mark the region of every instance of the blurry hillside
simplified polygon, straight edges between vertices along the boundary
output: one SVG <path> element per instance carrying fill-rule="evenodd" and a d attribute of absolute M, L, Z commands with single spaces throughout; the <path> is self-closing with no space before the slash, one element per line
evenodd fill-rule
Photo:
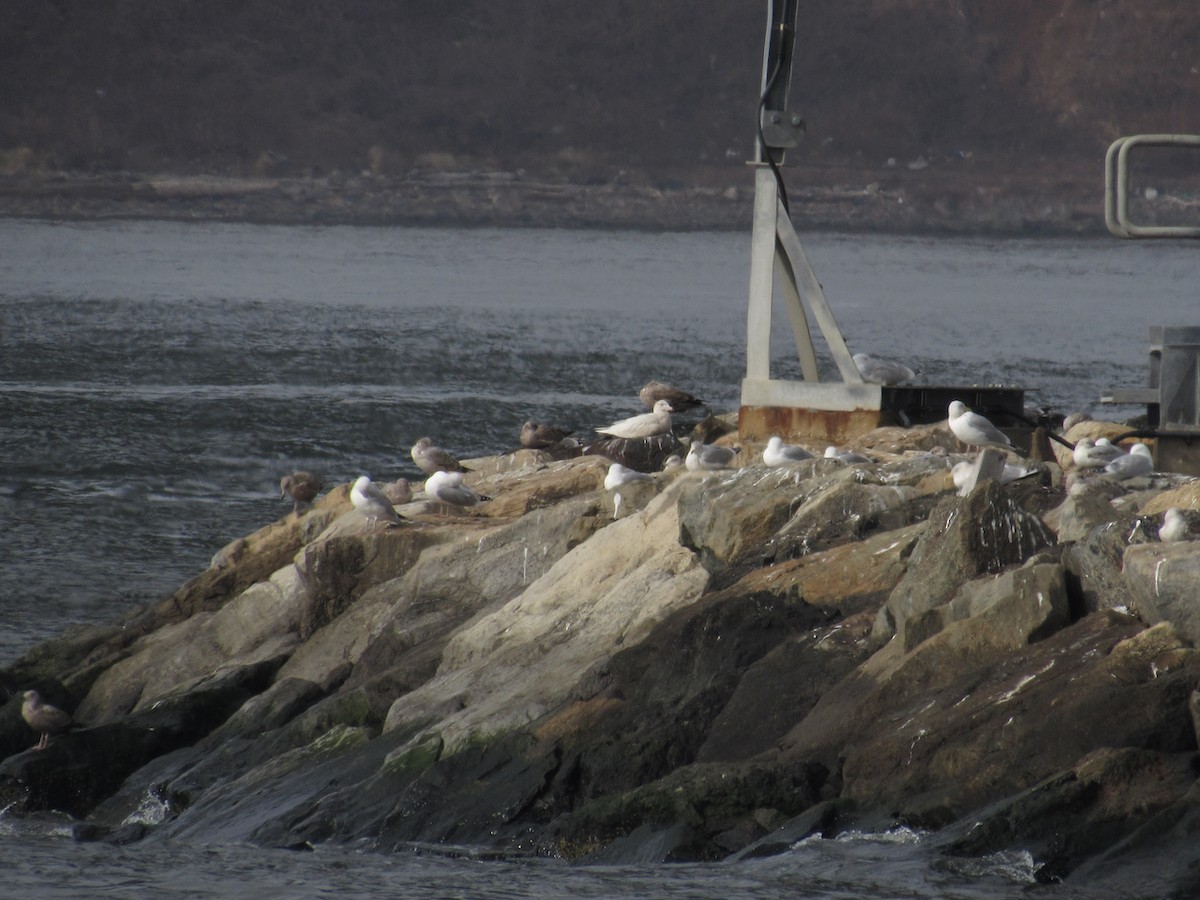
<path fill-rule="evenodd" d="M 352 219 L 357 196 L 399 189 L 400 182 L 457 175 L 474 200 L 520 215 L 520 204 L 508 195 L 524 182 L 648 192 L 705 189 L 729 202 L 729 215 L 744 215 L 766 12 L 765 2 L 618 0 L 595 4 L 410 0 L 173 0 L 164 4 L 128 0 L 4 0 L 0 12 L 0 175 L 7 176 L 8 211 L 23 212 L 16 197 L 50 181 L 108 185 L 150 175 L 356 181 L 353 193 L 340 195 L 342 216 Z M 1141 131 L 1200 131 L 1200 5 L 1167 0 L 813 0 L 801 6 L 791 106 L 808 120 L 807 139 L 789 158 L 798 196 L 811 188 L 814 213 L 857 204 L 866 228 L 891 192 L 904 191 L 930 215 L 967 220 L 1019 198 L 1011 225 L 1037 225 L 1038 203 L 1048 209 L 1047 227 L 1079 228 L 1100 209 L 1103 152 L 1114 137 Z M 291 202 L 314 202 L 292 184 Z M 258 186 L 271 195 L 279 181 Z"/>

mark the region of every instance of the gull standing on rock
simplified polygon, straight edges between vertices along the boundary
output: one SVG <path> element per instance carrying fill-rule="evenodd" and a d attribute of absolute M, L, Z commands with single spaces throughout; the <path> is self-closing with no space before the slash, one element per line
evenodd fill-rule
<path fill-rule="evenodd" d="M 528 449 L 541 449 L 557 445 L 575 432 L 543 423 L 538 423 L 528 419 L 522 426 L 519 440 L 522 447 Z"/>
<path fill-rule="evenodd" d="M 639 398 L 647 408 L 654 409 L 658 400 L 666 400 L 671 406 L 673 412 L 680 412 L 705 405 L 704 401 L 688 393 L 658 381 L 652 380 L 642 387 L 639 393 Z"/>
<path fill-rule="evenodd" d="M 1073 451 L 1073 460 L 1076 468 L 1102 468 L 1124 453 L 1121 448 L 1113 444 L 1106 438 L 1095 440 L 1085 437 L 1078 440 Z"/>
<path fill-rule="evenodd" d="M 651 437 L 669 432 L 671 425 L 671 415 L 673 408 L 667 400 L 660 399 L 654 403 L 653 412 L 634 416 L 618 421 L 606 427 L 595 429 L 598 433 L 626 439 Z"/>
<path fill-rule="evenodd" d="M 627 467 L 614 461 L 609 468 L 604 481 L 605 490 L 610 490 L 632 482 L 653 480 L 652 476 Z"/>
<path fill-rule="evenodd" d="M 773 435 L 769 439 L 766 447 L 763 452 L 763 460 L 766 465 L 772 467 L 783 465 L 790 462 L 795 462 L 813 458 L 813 454 L 801 446 L 784 444 L 779 436 Z"/>
<path fill-rule="evenodd" d="M 697 440 L 693 440 L 685 460 L 685 466 L 689 471 L 710 470 L 719 470 L 729 468 L 735 460 L 738 449 L 712 445 L 707 445 Z"/>
<path fill-rule="evenodd" d="M 899 363 L 877 358 L 864 353 L 855 353 L 852 358 L 864 380 L 868 382 L 884 385 L 895 385 L 909 383 L 914 381 L 918 373 L 912 369 Z"/>
<path fill-rule="evenodd" d="M 465 467 L 449 452 L 433 444 L 432 438 L 422 436 L 411 449 L 411 456 L 415 464 L 427 475 L 440 471 L 462 472 L 471 471 Z"/>
<path fill-rule="evenodd" d="M 321 482 L 313 473 L 305 471 L 297 471 L 285 476 L 280 481 L 281 499 L 286 496 L 290 496 L 293 500 L 293 513 L 299 514 L 301 507 L 311 503 L 322 488 Z"/>
<path fill-rule="evenodd" d="M 40 734 L 40 741 L 33 749 L 40 751 L 46 748 L 49 737 L 66 731 L 73 723 L 72 717 L 64 711 L 52 705 L 42 702 L 39 693 L 35 690 L 24 691 L 21 713 L 23 719 L 34 731 Z"/>
<path fill-rule="evenodd" d="M 371 521 L 373 525 L 382 520 L 397 526 L 402 520 L 390 501 L 378 486 L 374 484 L 368 476 L 362 475 L 354 482 L 350 494 L 351 503 L 362 515 Z"/>
<path fill-rule="evenodd" d="M 1129 452 L 1115 458 L 1103 468 L 1102 472 L 1118 481 L 1122 481 L 1152 473 L 1154 464 L 1152 454 L 1148 446 L 1140 442 L 1132 445 Z"/>
<path fill-rule="evenodd" d="M 950 429 L 959 440 L 968 445 L 977 446 L 994 446 L 1010 450 L 1012 446 L 1011 440 L 990 422 L 986 417 L 969 410 L 961 400 L 954 400 L 948 406 L 948 420 Z"/>
<path fill-rule="evenodd" d="M 462 508 L 470 508 L 493 498 L 478 493 L 463 482 L 463 473 L 439 471 L 432 474 L 425 483 L 425 492 L 428 498 L 440 503 Z"/>

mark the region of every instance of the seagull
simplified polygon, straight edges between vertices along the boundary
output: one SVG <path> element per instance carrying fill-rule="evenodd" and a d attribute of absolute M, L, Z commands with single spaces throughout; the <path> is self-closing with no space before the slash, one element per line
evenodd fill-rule
<path fill-rule="evenodd" d="M 52 705 L 43 703 L 37 690 L 26 690 L 23 695 L 24 699 L 21 709 L 22 718 L 34 731 L 40 733 L 40 741 L 33 749 L 40 751 L 46 749 L 49 737 L 66 731 L 73 723 L 72 717 L 64 711 Z"/>
<path fill-rule="evenodd" d="M 813 458 L 813 454 L 802 447 L 797 445 L 784 445 L 780 436 L 771 436 L 763 453 L 763 461 L 768 466 L 779 466 L 784 464 Z"/>
<path fill-rule="evenodd" d="M 679 454 L 672 454 L 663 462 L 663 471 L 668 471 L 684 465 L 684 460 Z"/>
<path fill-rule="evenodd" d="M 949 427 L 956 437 L 965 444 L 979 446 L 999 446 L 1003 448 L 1012 448 L 1011 440 L 997 428 L 985 417 L 969 410 L 961 400 L 954 400 L 948 406 Z"/>
<path fill-rule="evenodd" d="M 717 470 L 729 468 L 735 460 L 738 449 L 712 445 L 707 445 L 693 439 L 685 460 L 685 466 L 689 471 L 708 470 Z"/>
<path fill-rule="evenodd" d="M 665 433 L 670 431 L 672 407 L 667 400 L 660 399 L 654 403 L 653 412 L 634 416 L 616 422 L 606 427 L 595 429 L 598 433 L 620 438 L 643 438 Z"/>
<path fill-rule="evenodd" d="M 642 387 L 639 393 L 639 398 L 647 408 L 654 409 L 658 400 L 667 400 L 671 406 L 673 412 L 680 412 L 705 405 L 704 401 L 688 393 L 658 381 L 652 380 Z"/>
<path fill-rule="evenodd" d="M 835 446 L 831 445 L 826 448 L 824 454 L 824 458 L 837 460 L 841 462 L 854 464 L 869 463 L 874 461 L 863 455 L 847 450 L 840 450 Z"/>
<path fill-rule="evenodd" d="M 1124 453 L 1121 448 L 1113 444 L 1105 437 L 1095 441 L 1090 438 L 1084 437 L 1077 442 L 1073 451 L 1073 458 L 1076 468 L 1102 468 Z"/>
<path fill-rule="evenodd" d="M 1139 442 L 1132 445 L 1129 452 L 1119 456 L 1106 465 L 1102 471 L 1117 480 L 1122 481 L 1151 473 L 1154 466 L 1152 454 L 1148 446 Z"/>
<path fill-rule="evenodd" d="M 522 426 L 520 434 L 520 446 L 529 449 L 539 449 L 548 447 L 558 444 L 574 432 L 543 423 L 538 423 L 528 419 Z"/>
<path fill-rule="evenodd" d="M 393 507 L 411 502 L 413 493 L 408 479 L 403 477 L 398 479 L 394 482 L 383 484 L 380 488 L 386 498 L 392 503 Z"/>
<path fill-rule="evenodd" d="M 309 504 L 314 500 L 322 487 L 321 481 L 312 473 L 305 471 L 297 471 L 285 476 L 280 481 L 281 498 L 289 495 L 293 500 L 293 511 L 298 515 L 302 506 Z"/>
<path fill-rule="evenodd" d="M 421 437 L 411 450 L 411 456 L 414 462 L 427 476 L 439 471 L 465 472 L 469 470 L 460 463 L 455 457 L 445 450 L 434 445 L 432 440 L 428 437 Z"/>
<path fill-rule="evenodd" d="M 1189 522 L 1178 508 L 1170 507 L 1163 514 L 1163 520 L 1158 532 L 1160 541 L 1167 542 L 1172 542 L 1186 539 L 1189 534 Z"/>
<path fill-rule="evenodd" d="M 394 509 L 392 503 L 378 486 L 374 484 L 368 476 L 362 475 L 354 483 L 350 493 L 350 497 L 353 507 L 374 524 L 383 519 L 391 524 L 400 524 L 401 518 Z"/>
<path fill-rule="evenodd" d="M 444 504 L 457 507 L 469 508 L 492 498 L 478 493 L 463 482 L 463 473 L 439 471 L 433 473 L 424 484 L 427 497 Z"/>
<path fill-rule="evenodd" d="M 855 353 L 852 358 L 864 380 L 868 382 L 884 385 L 894 385 L 914 382 L 918 373 L 910 368 L 898 363 L 874 357 L 861 353 Z"/>
<path fill-rule="evenodd" d="M 604 486 L 606 490 L 611 490 L 617 487 L 633 482 L 653 480 L 652 476 L 627 467 L 619 463 L 613 462 L 609 469 L 604 480 Z"/>

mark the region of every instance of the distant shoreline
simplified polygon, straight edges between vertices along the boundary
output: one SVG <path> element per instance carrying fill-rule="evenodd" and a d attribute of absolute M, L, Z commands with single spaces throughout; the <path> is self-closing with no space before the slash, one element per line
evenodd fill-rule
<path fill-rule="evenodd" d="M 187 221 L 232 221 L 261 224 L 456 227 L 527 227 L 675 231 L 749 231 L 752 208 L 752 182 L 736 169 L 723 185 L 584 184 L 501 172 L 415 172 L 401 178 L 369 175 L 292 178 L 177 175 L 42 173 L 0 177 L 0 217 L 77 221 L 132 219 Z M 969 172 L 897 173 L 893 178 L 865 181 L 871 172 L 787 169 L 790 204 L 797 228 L 862 232 L 929 233 L 972 235 L 1078 236 L 1104 233 L 1102 201 L 1091 178 L 1077 184 L 1056 179 L 1053 203 L 1037 180 L 986 182 Z"/>

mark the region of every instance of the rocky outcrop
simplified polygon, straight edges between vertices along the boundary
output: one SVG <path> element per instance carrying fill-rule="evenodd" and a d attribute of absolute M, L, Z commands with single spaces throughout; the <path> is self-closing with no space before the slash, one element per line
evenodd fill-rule
<path fill-rule="evenodd" d="M 1200 542 L 1157 540 L 1163 508 L 1200 508 L 1196 481 L 1172 475 L 1129 486 L 1044 465 L 1040 477 L 956 494 L 944 428 L 884 429 L 862 439 L 875 462 L 850 466 L 822 458 L 771 470 L 743 443 L 739 468 L 701 474 L 677 470 L 606 492 L 602 457 L 555 460 L 537 450 L 471 462 L 471 484 L 495 499 L 469 514 L 448 515 L 415 498 L 398 527 L 378 527 L 350 508 L 344 489 L 224 549 L 210 570 L 169 598 L 113 626 L 73 633 L 40 646 L 1 675 L 72 711 L 81 724 L 37 752 L 15 698 L 0 710 L 0 798 L 13 815 L 54 807 L 80 818 L 80 839 L 248 841 L 278 847 L 366 841 L 383 851 L 409 843 L 445 841 L 598 860 L 713 859 L 777 853 L 808 834 L 904 824 L 938 831 L 935 847 L 949 857 L 1027 850 L 1044 878 L 1086 885 L 1174 850 L 1172 884 L 1186 885 L 1194 820 L 1200 672 L 1194 597 Z"/>

